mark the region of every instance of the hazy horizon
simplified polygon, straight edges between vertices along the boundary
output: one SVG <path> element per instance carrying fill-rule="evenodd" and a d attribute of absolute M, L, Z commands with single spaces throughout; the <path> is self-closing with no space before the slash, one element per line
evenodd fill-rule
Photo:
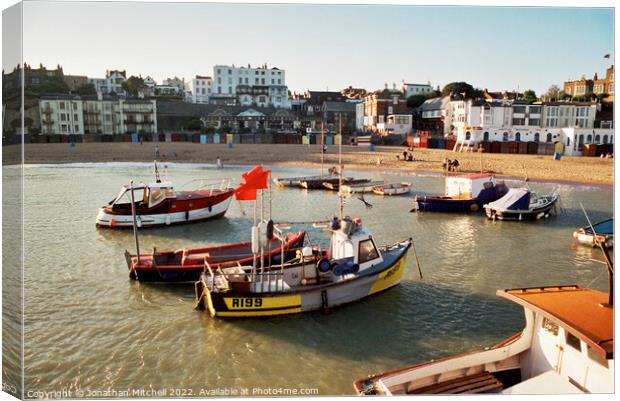
<path fill-rule="evenodd" d="M 338 89 L 350 86 L 373 90 L 404 81 L 444 86 L 451 81 L 465 81 L 476 87 L 493 91 L 534 89 L 540 95 L 551 85 L 597 73 L 601 78 L 614 59 L 613 34 L 613 8 L 553 8 L 350 5 L 172 3 L 80 3 L 28 1 L 24 3 L 24 61 L 33 66 L 44 65 L 50 69 L 60 64 L 66 74 L 104 77 L 107 69 L 127 70 L 128 75 L 152 76 L 159 84 L 165 78 L 177 76 L 190 82 L 195 75 L 211 75 L 215 64 L 259 66 L 264 63 L 286 70 L 286 83 L 291 91 Z M 611 59 L 604 59 L 603 54 L 611 54 Z"/>

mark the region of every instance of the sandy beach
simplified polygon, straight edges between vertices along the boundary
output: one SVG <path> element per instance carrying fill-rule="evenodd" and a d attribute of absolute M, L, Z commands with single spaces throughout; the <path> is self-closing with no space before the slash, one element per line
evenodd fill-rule
<path fill-rule="evenodd" d="M 434 149 L 415 149 L 413 153 L 415 161 L 409 162 L 397 160 L 396 155 L 402 157 L 403 147 L 378 147 L 372 152 L 366 147 L 342 146 L 342 158 L 347 168 L 356 169 L 402 170 L 424 172 L 442 172 L 442 163 L 445 158 L 459 159 L 461 172 L 479 172 L 482 164 L 483 170 L 500 176 L 517 177 L 528 177 L 532 180 L 540 180 L 613 185 L 613 160 L 588 157 L 563 157 L 561 161 L 556 161 L 546 155 L 493 154 L 463 153 Z M 314 145 L 260 144 L 235 144 L 231 150 L 225 145 L 174 142 L 170 143 L 159 143 L 161 161 L 202 163 L 214 163 L 218 155 L 225 164 L 243 164 L 252 165 L 260 163 L 276 166 L 320 166 L 321 160 L 320 146 Z M 63 143 L 53 144 L 27 144 L 24 151 L 26 164 L 93 162 L 149 162 L 155 158 L 155 143 L 134 144 L 130 143 L 80 143 L 73 148 Z M 16 145 L 3 146 L 3 165 L 20 163 L 20 147 Z M 325 168 L 338 164 L 338 146 L 329 146 L 324 158 Z"/>

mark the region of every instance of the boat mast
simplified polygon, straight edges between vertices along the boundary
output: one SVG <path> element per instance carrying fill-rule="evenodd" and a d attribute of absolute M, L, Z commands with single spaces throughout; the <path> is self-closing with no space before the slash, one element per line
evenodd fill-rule
<path fill-rule="evenodd" d="M 322 120 L 321 125 L 321 146 L 320 150 L 321 154 L 321 178 L 323 178 L 324 172 L 324 123 Z"/>
<path fill-rule="evenodd" d="M 339 217 L 341 221 L 343 218 L 343 205 L 342 182 L 342 172 L 343 168 L 342 161 L 342 142 L 343 140 L 341 122 L 341 115 L 339 112 L 339 133 L 340 137 L 339 146 L 339 187 L 338 185 L 339 191 L 338 193 L 339 197 Z"/>
<path fill-rule="evenodd" d="M 139 262 L 140 260 L 139 239 L 138 241 L 136 215 L 134 195 L 133 186 L 133 180 L 131 180 L 129 185 L 131 205 L 132 216 L 132 220 L 133 232 L 136 250 L 137 261 Z"/>

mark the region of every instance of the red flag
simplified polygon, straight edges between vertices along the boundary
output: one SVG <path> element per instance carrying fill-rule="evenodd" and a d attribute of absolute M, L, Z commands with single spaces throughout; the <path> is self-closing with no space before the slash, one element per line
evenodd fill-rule
<path fill-rule="evenodd" d="M 248 172 L 241 174 L 245 181 L 235 189 L 235 196 L 237 200 L 256 200 L 256 190 L 268 188 L 268 178 L 271 171 L 267 170 L 263 171 L 261 164 Z"/>

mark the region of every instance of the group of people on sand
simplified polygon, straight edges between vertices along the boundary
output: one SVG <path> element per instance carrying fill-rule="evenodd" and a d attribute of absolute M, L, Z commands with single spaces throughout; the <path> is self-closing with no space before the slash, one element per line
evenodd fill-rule
<path fill-rule="evenodd" d="M 405 161 L 413 161 L 415 160 L 413 156 L 413 148 L 409 148 L 408 150 L 404 150 L 402 154 L 403 155 L 402 160 Z M 398 155 L 396 156 L 397 160 L 401 160 L 400 157 L 400 155 Z M 408 151 L 409 149 L 409 153 Z"/>
<path fill-rule="evenodd" d="M 447 158 L 445 158 L 443 164 L 443 169 L 448 172 L 457 172 L 460 165 L 459 161 L 456 159 L 452 160 Z"/>

